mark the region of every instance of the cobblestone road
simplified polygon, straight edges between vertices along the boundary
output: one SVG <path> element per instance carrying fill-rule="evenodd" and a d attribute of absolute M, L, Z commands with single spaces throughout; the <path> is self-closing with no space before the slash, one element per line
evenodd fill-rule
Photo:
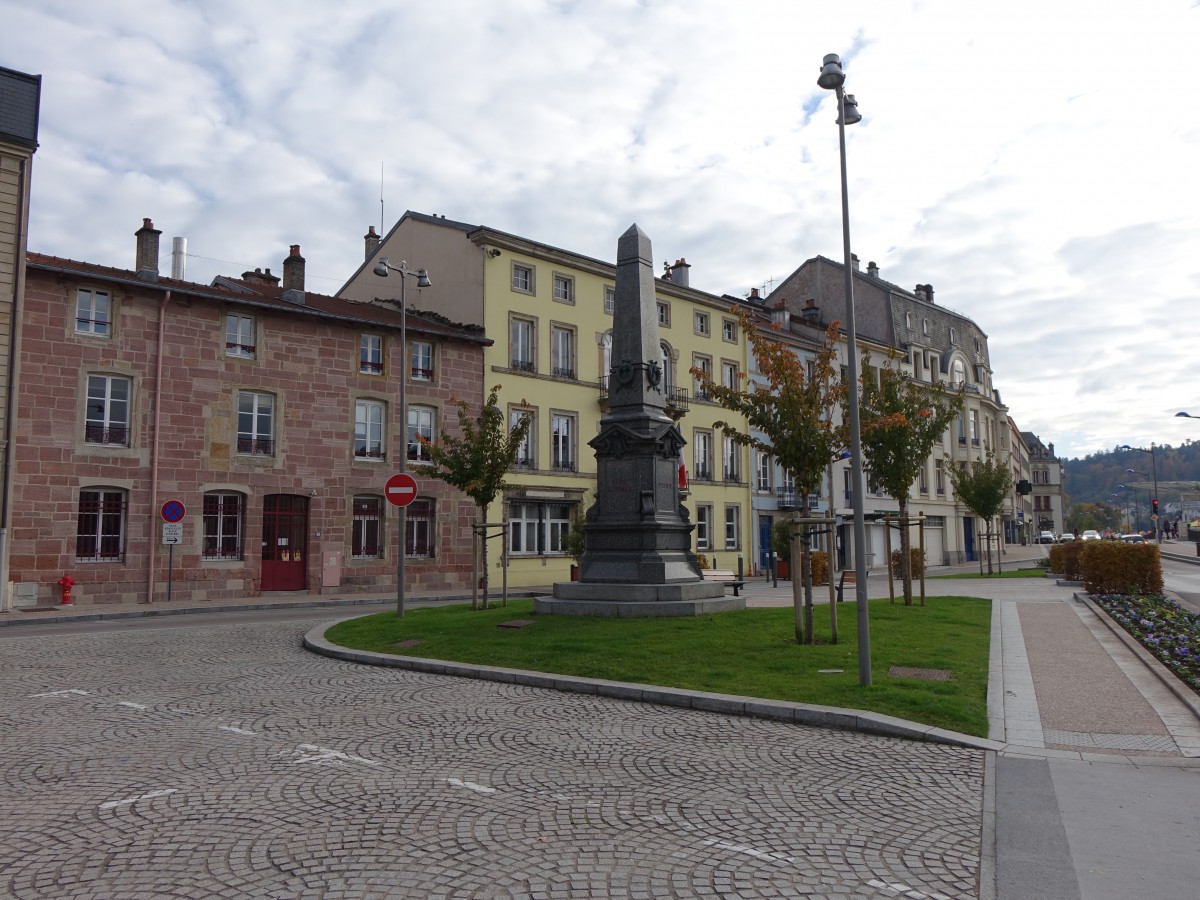
<path fill-rule="evenodd" d="M 323 618 L 283 624 L 209 625 L 198 616 L 194 627 L 116 633 L 4 638 L 0 643 L 0 896 L 22 898 L 298 897 L 608 898 L 721 897 L 977 897 L 984 769 L 982 752 L 742 718 L 350 664 L 306 654 L 299 635 Z"/>

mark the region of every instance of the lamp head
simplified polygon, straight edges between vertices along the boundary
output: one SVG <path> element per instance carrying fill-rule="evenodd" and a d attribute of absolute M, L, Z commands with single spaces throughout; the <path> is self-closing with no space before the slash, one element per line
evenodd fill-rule
<path fill-rule="evenodd" d="M 839 56 L 835 54 L 828 54 L 823 59 L 823 64 L 817 82 L 822 89 L 831 90 L 841 87 L 845 79 L 845 75 L 841 65 Z"/>
<path fill-rule="evenodd" d="M 389 273 L 389 266 L 386 258 L 380 258 L 373 270 L 375 275 L 381 277 L 388 277 Z"/>
<path fill-rule="evenodd" d="M 1180 411 L 1175 414 L 1176 417 L 1182 417 L 1195 418 L 1185 411 Z"/>
<path fill-rule="evenodd" d="M 854 95 L 850 94 L 844 94 L 843 101 L 842 122 L 838 124 L 852 125 L 860 122 L 862 117 L 858 110 L 856 101 Z"/>
<path fill-rule="evenodd" d="M 417 273 L 417 287 L 420 288 L 431 287 L 431 282 L 428 276 L 427 270 L 424 268 L 420 268 Z"/>

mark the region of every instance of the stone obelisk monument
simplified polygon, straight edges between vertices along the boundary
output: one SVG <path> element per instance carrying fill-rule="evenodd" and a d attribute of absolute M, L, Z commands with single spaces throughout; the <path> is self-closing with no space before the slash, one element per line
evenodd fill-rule
<path fill-rule="evenodd" d="M 725 586 L 704 581 L 691 546 L 692 523 L 680 500 L 677 478 L 680 452 L 686 441 L 665 411 L 665 381 L 662 369 L 650 239 L 634 224 L 618 241 L 611 368 L 608 374 L 609 411 L 601 418 L 600 433 L 589 442 L 597 458 L 596 502 L 587 512 L 585 525 L 586 549 L 580 561 L 581 581 L 555 584 L 553 597 L 535 600 L 536 613 L 631 617 L 689 615 L 744 608 L 744 599 L 725 596 Z"/>

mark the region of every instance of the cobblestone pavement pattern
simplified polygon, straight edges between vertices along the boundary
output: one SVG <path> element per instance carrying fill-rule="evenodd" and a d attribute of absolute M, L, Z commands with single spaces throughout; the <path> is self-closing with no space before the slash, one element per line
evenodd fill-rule
<path fill-rule="evenodd" d="M 302 652 L 298 636 L 324 618 L 284 624 L 214 625 L 120 633 L 4 638 L 0 668 L 3 737 L 0 778 L 0 896 L 20 898 L 259 897 L 631 898 L 700 897 L 960 898 L 978 896 L 984 759 L 980 751 L 345 663 Z"/>

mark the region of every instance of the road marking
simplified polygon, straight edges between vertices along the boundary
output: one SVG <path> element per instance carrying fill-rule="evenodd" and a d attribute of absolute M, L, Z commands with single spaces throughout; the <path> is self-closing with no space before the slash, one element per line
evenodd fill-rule
<path fill-rule="evenodd" d="M 128 805 L 144 800 L 155 798 L 176 793 L 176 789 L 163 789 L 154 791 L 135 797 L 101 803 L 99 808 L 103 810 L 116 808 L 121 806 Z"/>
<path fill-rule="evenodd" d="M 37 698 L 46 697 L 73 695 L 87 696 L 89 692 L 77 689 L 67 689 L 63 690 L 34 694 L 28 696 Z"/>
<path fill-rule="evenodd" d="M 475 783 L 460 780 L 460 779 L 451 778 L 446 781 L 453 786 L 462 787 L 483 794 L 492 794 L 498 791 L 493 788 Z"/>
<path fill-rule="evenodd" d="M 139 704 L 134 702 L 124 701 L 120 701 L 118 705 L 120 705 L 135 709 L 142 710 L 149 709 L 146 705 Z"/>
<path fill-rule="evenodd" d="M 719 840 L 711 839 L 704 842 L 707 846 L 713 846 L 733 852 L 740 853 L 761 859 L 777 862 L 794 863 L 795 859 L 784 854 L 768 851 L 763 851 L 755 848 L 733 844 Z"/>
<path fill-rule="evenodd" d="M 927 894 L 903 884 L 897 883 L 890 884 L 874 879 L 872 879 L 865 883 L 873 888 L 881 888 L 892 891 L 915 900 L 924 900 L 929 897 L 929 900 L 950 900 L 947 896 L 939 893 Z"/>
<path fill-rule="evenodd" d="M 355 756 L 339 751 L 310 744 L 303 744 L 298 746 L 298 751 L 288 751 L 293 752 L 303 751 L 309 754 L 293 761 L 298 764 L 312 762 L 318 763 L 329 762 L 337 763 L 346 762 L 356 762 L 371 765 L 376 765 L 380 763 L 364 758 Z"/>
<path fill-rule="evenodd" d="M 233 726 L 229 726 L 221 725 L 223 726 L 218 726 L 220 730 L 231 732 L 236 734 L 252 736 L 256 735 L 256 732 Z"/>

